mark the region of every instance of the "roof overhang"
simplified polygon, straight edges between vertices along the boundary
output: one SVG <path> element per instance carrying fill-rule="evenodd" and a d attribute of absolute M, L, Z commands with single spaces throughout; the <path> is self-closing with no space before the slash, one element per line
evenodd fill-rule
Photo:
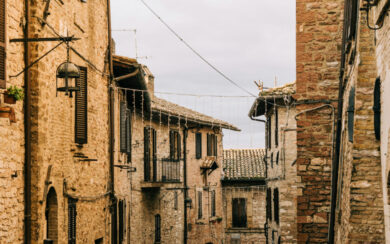
<path fill-rule="evenodd" d="M 289 105 L 285 103 L 285 97 L 288 96 L 292 96 L 290 95 L 279 95 L 275 96 L 262 96 L 257 98 L 252 105 L 248 115 L 250 118 L 257 117 L 264 115 L 266 115 L 267 111 L 271 111 L 271 109 L 275 106 L 285 106 Z"/>
<path fill-rule="evenodd" d="M 214 157 L 209 157 L 205 159 L 200 166 L 200 168 L 203 172 L 201 173 L 207 173 L 205 172 L 209 171 L 208 174 L 210 174 L 219 167 L 219 166 Z"/>

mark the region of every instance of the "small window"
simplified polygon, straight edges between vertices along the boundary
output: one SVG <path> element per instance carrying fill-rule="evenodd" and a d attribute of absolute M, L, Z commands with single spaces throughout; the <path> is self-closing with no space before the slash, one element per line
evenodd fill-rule
<path fill-rule="evenodd" d="M 266 197 L 266 217 L 268 220 L 272 220 L 272 193 L 271 188 L 267 188 Z"/>
<path fill-rule="evenodd" d="M 198 193 L 198 219 L 202 219 L 203 215 L 202 208 L 203 208 L 202 201 L 202 193 L 200 190 Z"/>
<path fill-rule="evenodd" d="M 272 146 L 272 120 L 271 116 L 268 116 L 266 129 L 267 131 L 267 147 L 269 150 Z"/>
<path fill-rule="evenodd" d="M 212 217 L 216 216 L 216 203 L 215 194 L 215 190 L 211 191 L 211 215 Z"/>
<path fill-rule="evenodd" d="M 214 134 L 207 134 L 207 156 L 217 156 L 217 136 Z"/>
<path fill-rule="evenodd" d="M 156 215 L 155 216 L 155 243 L 160 243 L 161 241 L 161 218 L 159 214 L 158 214 Z"/>
<path fill-rule="evenodd" d="M 177 191 L 174 191 L 174 210 L 178 210 L 178 195 Z"/>
<path fill-rule="evenodd" d="M 374 124 L 375 136 L 377 140 L 380 140 L 380 129 L 381 125 L 380 121 L 381 113 L 381 89 L 381 85 L 380 78 L 378 77 L 375 82 L 374 93 L 374 104 L 373 108 L 374 112 Z"/>
<path fill-rule="evenodd" d="M 232 208 L 233 214 L 232 212 L 233 218 L 232 217 L 233 222 L 233 227 L 246 227 L 247 225 L 246 205 L 246 199 L 244 198 L 233 198 L 232 201 Z"/>
<path fill-rule="evenodd" d="M 178 131 L 172 130 L 170 132 L 170 159 L 174 161 L 179 161 L 181 156 L 181 143 L 180 134 Z"/>
<path fill-rule="evenodd" d="M 349 95 L 349 102 L 347 111 L 348 115 L 348 138 L 350 142 L 353 142 L 354 124 L 354 120 L 355 102 L 355 87 L 351 87 L 351 89 Z"/>
<path fill-rule="evenodd" d="M 80 77 L 76 79 L 76 86 L 79 87 L 79 91 L 76 92 L 75 99 L 75 142 L 78 144 L 86 144 L 87 142 L 88 117 L 87 116 L 88 105 L 87 100 L 88 102 L 87 94 L 88 96 L 87 85 L 87 68 L 83 67 L 79 67 L 80 69 Z"/>
<path fill-rule="evenodd" d="M 201 159 L 202 157 L 202 135 L 199 131 L 195 136 L 196 136 L 196 159 Z"/>
<path fill-rule="evenodd" d="M 279 224 L 279 193 L 278 188 L 275 188 L 273 193 L 274 195 L 273 194 L 274 206 L 274 219 L 277 224 Z"/>
<path fill-rule="evenodd" d="M 77 200 L 72 198 L 68 198 L 68 243 L 71 244 L 76 244 L 76 226 L 77 228 L 76 219 L 77 213 L 76 208 L 76 204 Z"/>
<path fill-rule="evenodd" d="M 271 167 L 272 169 L 273 167 L 274 161 L 273 163 L 274 158 L 274 154 L 272 152 L 271 155 L 270 159 Z"/>
<path fill-rule="evenodd" d="M 280 164 L 279 163 L 279 150 L 276 155 L 276 165 Z"/>
<path fill-rule="evenodd" d="M 278 129 L 278 110 L 276 106 L 274 110 L 275 112 L 275 145 L 277 148 L 279 139 L 278 136 L 279 136 Z"/>

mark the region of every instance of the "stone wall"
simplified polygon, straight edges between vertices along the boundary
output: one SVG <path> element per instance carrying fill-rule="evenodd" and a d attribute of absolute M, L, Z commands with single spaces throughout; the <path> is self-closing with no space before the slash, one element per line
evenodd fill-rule
<path fill-rule="evenodd" d="M 297 189 L 298 183 L 296 160 L 296 124 L 295 117 L 296 111 L 294 107 L 288 107 L 277 106 L 278 116 L 278 145 L 275 144 L 275 128 L 276 122 L 274 109 L 268 115 L 271 119 L 271 144 L 267 151 L 267 187 L 272 191 L 271 198 L 272 206 L 271 208 L 272 220 L 268 220 L 268 240 L 271 244 L 273 238 L 275 242 L 280 238 L 281 242 L 293 243 L 297 243 Z M 273 197 L 274 189 L 278 189 L 279 193 L 279 224 L 274 220 L 275 212 Z M 300 205 L 301 210 L 306 205 Z M 302 165 L 300 170 L 304 170 Z M 279 161 L 277 156 L 279 152 Z"/>
<path fill-rule="evenodd" d="M 6 104 L 3 99 L 4 95 L 0 94 L 0 103 L 0 107 L 11 107 L 14 111 L 16 121 L 11 121 L 10 118 L 0 118 L 0 146 L 1 150 L 0 157 L 0 243 L 23 243 L 24 199 L 24 176 L 23 172 L 24 162 L 24 124 L 23 101 L 19 101 L 14 104 Z M 24 68 L 23 55 L 24 52 L 22 44 L 10 43 L 10 39 L 23 37 L 22 20 L 24 16 L 24 5 L 23 1 L 6 1 L 6 54 L 6 87 L 17 86 L 22 89 L 24 84 L 23 74 L 14 78 L 10 76 L 19 73 Z M 0 93 L 2 93 L 6 90 L 0 89 Z"/>
<path fill-rule="evenodd" d="M 105 71 L 105 57 L 108 45 L 107 30 L 107 8 L 104 2 L 96 3 L 92 1 L 84 2 L 73 0 L 64 2 L 64 6 L 58 1 L 51 1 L 47 22 L 61 35 L 72 35 L 82 39 L 70 44 L 94 65 L 88 64 L 72 51 L 69 59 L 74 63 L 87 68 L 88 83 L 88 143 L 79 146 L 75 142 L 75 99 L 67 97 L 61 92 L 56 97 L 56 68 L 66 60 L 66 50 L 63 45 L 52 52 L 31 68 L 32 96 L 32 222 L 32 237 L 33 243 L 41 243 L 46 237 L 45 202 L 46 198 L 45 193 L 47 188 L 53 188 L 56 192 L 58 204 L 58 243 L 65 243 L 68 239 L 68 195 L 77 198 L 76 238 L 78 243 L 93 243 L 96 239 L 103 238 L 104 242 L 109 242 L 110 231 L 109 168 L 109 122 L 108 99 L 108 78 L 100 72 Z M 30 31 L 32 37 L 52 37 L 56 35 L 47 25 L 43 25 L 35 18 L 31 18 L 31 27 Z M 55 45 L 55 42 L 39 42 L 30 44 L 31 52 L 31 61 L 37 59 Z M 42 1 L 30 1 L 31 15 L 42 18 L 46 3 Z M 97 161 L 83 161 L 82 158 L 76 157 L 76 153 L 81 154 L 88 158 Z M 45 181 L 48 176 L 50 185 L 45 185 Z M 52 167 L 51 174 L 47 174 L 50 165 Z"/>
<path fill-rule="evenodd" d="M 377 75 L 375 41 L 375 35 L 374 31 L 368 29 L 366 19 L 366 13 L 361 10 L 360 14 L 356 44 L 356 58 L 352 59 L 348 55 L 346 62 L 348 63 L 346 67 L 345 76 L 347 87 L 344 93 L 343 116 L 343 135 L 342 139 L 339 184 L 338 213 L 336 217 L 336 243 L 355 242 L 365 240 L 368 242 L 385 243 L 384 226 L 384 221 L 382 171 L 380 159 L 380 146 L 379 141 L 375 138 L 374 127 L 374 114 L 373 110 L 374 86 Z M 355 89 L 355 99 L 353 141 L 351 142 L 348 137 L 351 132 L 348 128 L 348 117 L 349 95 L 353 86 Z M 354 48 L 354 42 L 351 47 Z"/>
<path fill-rule="evenodd" d="M 332 134 L 332 125 L 334 121 L 331 108 L 323 107 L 310 112 L 304 111 L 317 108 L 323 104 L 320 100 L 331 100 L 333 106 L 337 107 L 338 84 L 341 36 L 343 23 L 343 7 L 344 1 L 340 0 L 335 1 L 323 0 L 316 1 L 312 0 L 298 0 L 296 4 L 296 15 L 297 19 L 296 32 L 296 70 L 297 74 L 295 99 L 300 102 L 311 100 L 312 104 L 302 104 L 297 106 L 297 113 L 304 112 L 297 119 L 297 172 L 302 184 L 298 191 L 298 212 L 297 216 L 298 226 L 298 242 L 323 243 L 327 241 L 328 223 L 330 207 L 331 168 Z"/>

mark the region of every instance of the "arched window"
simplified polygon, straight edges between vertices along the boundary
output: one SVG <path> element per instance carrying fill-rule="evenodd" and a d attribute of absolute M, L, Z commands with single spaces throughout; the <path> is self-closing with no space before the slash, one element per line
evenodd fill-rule
<path fill-rule="evenodd" d="M 53 187 L 49 190 L 47 197 L 46 202 L 45 216 L 46 214 L 46 235 L 48 240 L 52 240 L 54 244 L 58 243 L 58 209 L 57 196 L 55 191 Z"/>
<path fill-rule="evenodd" d="M 159 214 L 158 214 L 156 215 L 155 216 L 155 243 L 160 243 L 161 241 L 161 218 Z"/>
<path fill-rule="evenodd" d="M 387 187 L 388 199 L 388 203 L 390 206 L 390 172 L 389 170 L 387 182 Z"/>

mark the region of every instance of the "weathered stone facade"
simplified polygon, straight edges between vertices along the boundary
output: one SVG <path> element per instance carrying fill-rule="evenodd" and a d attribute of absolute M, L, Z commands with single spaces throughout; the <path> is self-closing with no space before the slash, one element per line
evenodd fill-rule
<path fill-rule="evenodd" d="M 221 221 L 222 213 L 222 196 L 220 179 L 222 167 L 222 128 L 232 129 L 236 128 L 222 121 L 206 116 L 156 97 L 154 93 L 154 77 L 147 67 L 139 64 L 134 60 L 116 55 L 114 59 L 114 71 L 117 78 L 139 69 L 139 73 L 135 72 L 133 77 L 120 81 L 116 97 L 116 110 L 120 112 L 120 101 L 125 102 L 131 117 L 131 156 L 127 153 L 120 153 L 120 141 L 116 142 L 117 151 L 116 162 L 123 167 L 115 170 L 116 186 L 116 192 L 119 199 L 125 200 L 129 210 L 127 217 L 127 237 L 130 243 L 183 243 L 187 233 L 187 243 L 221 243 L 223 239 L 223 230 Z M 149 145 L 147 141 L 156 141 L 151 143 L 154 157 L 150 170 L 146 170 L 148 162 L 145 145 Z M 208 155 L 208 135 L 216 135 L 215 156 Z M 197 154 L 197 135 L 201 133 L 201 154 Z M 172 159 L 172 148 L 179 149 L 180 153 L 179 159 Z M 176 144 L 172 144 L 171 132 L 176 132 L 178 137 Z M 116 121 L 118 130 L 120 130 L 120 114 L 116 113 Z M 151 129 L 153 136 L 148 139 L 145 138 L 147 129 Z M 116 131 L 116 138 L 121 138 L 120 131 Z M 203 215 L 199 218 L 199 207 Z M 156 222 L 157 218 L 160 222 L 157 229 Z M 187 208 L 187 221 L 184 213 Z M 213 205 L 216 212 L 211 213 Z M 202 200 L 198 200 L 201 192 Z M 185 204 L 185 195 L 187 199 Z"/>
<path fill-rule="evenodd" d="M 24 156 L 24 124 L 23 101 L 19 101 L 14 104 L 9 104 L 4 102 L 4 95 L 0 94 L 0 108 L 8 107 L 12 107 L 14 115 L 16 120 L 11 119 L 8 115 L 6 117 L 0 116 L 0 146 L 1 150 L 0 157 L 0 243 L 23 243 L 24 199 L 24 178 L 23 174 Z M 18 37 L 23 37 L 23 30 L 21 26 L 24 15 L 24 5 L 23 1 L 5 1 L 5 23 L 6 63 L 6 87 L 15 86 L 22 88 L 24 83 L 23 79 L 23 75 L 14 78 L 9 76 L 14 75 L 23 70 L 23 46 L 20 44 L 10 43 L 9 40 Z M 5 92 L 5 89 L 0 89 L 1 93 Z"/>
<path fill-rule="evenodd" d="M 300 115 L 297 118 L 297 171 L 301 184 L 298 190 L 297 205 L 298 239 L 298 243 L 327 243 L 328 223 L 330 208 L 331 170 L 334 126 L 335 116 L 337 110 L 340 58 L 340 50 L 344 1 L 340 0 L 335 1 L 323 0 L 316 1 L 312 0 L 296 0 L 296 93 L 293 97 L 297 100 L 296 113 Z"/>
<path fill-rule="evenodd" d="M 250 116 L 255 117 L 263 115 L 266 117 L 266 150 L 267 194 L 266 198 L 267 206 L 267 222 L 266 226 L 267 230 L 266 235 L 267 239 L 267 243 L 275 243 L 279 242 L 286 243 L 297 243 L 297 200 L 299 181 L 296 163 L 297 157 L 296 134 L 297 129 L 296 124 L 296 113 L 295 102 L 292 97 L 295 93 L 295 84 L 291 83 L 284 86 L 270 89 L 266 91 L 260 92 L 259 98 L 255 102 L 251 109 Z M 301 165 L 301 170 L 304 170 Z"/>
<path fill-rule="evenodd" d="M 223 221 L 225 234 L 225 243 L 266 243 L 264 228 L 266 221 L 266 205 L 265 164 L 264 158 L 265 156 L 265 149 L 224 149 L 223 167 L 224 173 L 222 179 L 223 217 Z"/>

